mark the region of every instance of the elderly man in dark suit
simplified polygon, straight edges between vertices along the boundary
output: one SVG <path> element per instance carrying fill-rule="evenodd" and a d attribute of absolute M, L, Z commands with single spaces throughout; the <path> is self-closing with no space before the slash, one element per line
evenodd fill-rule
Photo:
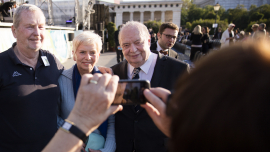
<path fill-rule="evenodd" d="M 150 36 L 146 26 L 141 23 L 133 21 L 130 21 L 125 24 L 119 34 L 119 41 L 123 51 L 126 60 L 112 67 L 113 72 L 121 78 L 119 79 L 134 79 L 149 80 L 151 83 L 151 87 L 161 87 L 172 90 L 174 84 L 179 76 L 188 69 L 187 65 L 178 60 L 164 55 L 156 51 L 150 52 Z M 124 106 L 123 111 L 119 112 L 115 115 L 115 129 L 116 143 L 117 147 L 116 152 L 166 152 L 166 144 L 167 138 L 155 125 L 145 110 L 138 105 L 134 106 L 128 106 Z"/>
<path fill-rule="evenodd" d="M 179 29 L 177 25 L 173 23 L 164 23 L 160 26 L 159 31 L 157 34 L 158 40 L 156 43 L 152 43 L 150 49 L 151 50 L 153 51 L 154 50 L 158 51 L 163 54 L 167 56 L 169 56 L 177 59 L 178 57 L 178 53 L 171 49 L 174 45 L 176 41 L 178 35 Z"/>

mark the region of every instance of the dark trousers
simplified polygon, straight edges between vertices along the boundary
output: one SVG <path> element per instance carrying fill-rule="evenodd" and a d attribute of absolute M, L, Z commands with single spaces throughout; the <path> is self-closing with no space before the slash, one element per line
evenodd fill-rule
<path fill-rule="evenodd" d="M 117 59 L 117 61 L 118 63 L 123 61 L 123 55 L 122 50 L 118 50 L 116 46 Z"/>
<path fill-rule="evenodd" d="M 201 53 L 202 49 L 201 47 L 191 47 L 190 56 L 190 60 L 193 61 L 194 59 L 194 57 L 197 51 L 200 51 Z"/>

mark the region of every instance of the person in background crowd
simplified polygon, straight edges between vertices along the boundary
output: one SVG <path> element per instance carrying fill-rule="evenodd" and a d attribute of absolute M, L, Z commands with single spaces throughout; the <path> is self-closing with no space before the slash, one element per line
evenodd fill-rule
<path fill-rule="evenodd" d="M 266 36 L 266 32 L 265 27 L 266 29 L 266 24 L 262 23 L 260 24 L 259 25 L 257 31 L 254 33 L 252 38 L 255 40 L 264 39 Z"/>
<path fill-rule="evenodd" d="M 185 33 L 181 32 L 178 40 L 179 43 L 183 43 L 184 38 L 184 34 Z"/>
<path fill-rule="evenodd" d="M 34 152 L 41 151 L 48 143 L 57 131 L 57 105 L 60 94 L 60 90 L 58 86 L 58 79 L 64 69 L 64 68 L 54 55 L 47 51 L 41 49 L 45 39 L 45 17 L 41 9 L 34 5 L 27 4 L 19 6 L 14 15 L 13 26 L 11 27 L 13 35 L 17 40 L 9 50 L 0 53 L 0 115 L 1 128 L 0 131 L 0 151 L 23 151 Z"/>
<path fill-rule="evenodd" d="M 153 32 L 154 33 L 152 28 L 149 28 L 149 33 L 151 36 Z"/>
<path fill-rule="evenodd" d="M 61 94 L 60 118 L 58 121 L 58 125 L 60 126 L 64 123 L 64 119 L 66 119 L 72 110 L 74 106 L 79 86 L 80 86 L 81 80 L 82 75 L 91 73 L 89 74 L 101 73 L 95 65 L 98 61 L 102 47 L 101 37 L 93 32 L 85 31 L 74 38 L 73 43 L 73 58 L 76 63 L 74 66 L 69 69 L 64 71 L 61 75 L 58 80 Z M 115 138 L 114 119 L 114 115 L 111 115 L 108 120 L 102 123 L 102 125 L 91 134 L 88 141 L 95 141 L 86 145 L 91 145 L 90 148 L 95 148 L 94 144 L 97 145 L 101 145 L 98 150 L 89 149 L 90 152 L 114 152 L 116 148 Z M 97 139 L 105 139 L 105 142 L 102 140 Z M 104 145 L 100 143 L 106 144 Z"/>
<path fill-rule="evenodd" d="M 151 87 L 162 87 L 171 90 L 177 78 L 184 72 L 188 70 L 188 66 L 180 61 L 170 57 L 161 54 L 160 52 L 156 51 L 151 52 L 150 47 L 150 36 L 146 26 L 141 23 L 133 21 L 128 21 L 123 27 L 119 34 L 119 40 L 126 60 L 112 67 L 114 74 L 119 76 L 122 79 L 134 79 L 147 80 L 151 82 Z M 167 137 L 162 133 L 158 129 L 148 115 L 145 110 L 138 105 L 125 105 L 123 111 L 115 114 L 115 126 L 116 148 L 116 152 L 131 152 L 135 151 L 140 152 L 166 152 L 166 143 Z M 166 23 L 164 28 L 162 27 L 159 28 L 164 30 L 160 32 L 160 38 L 167 39 L 167 34 L 171 40 L 175 37 L 176 38 L 178 30 L 175 29 L 165 28 L 168 25 L 174 25 L 170 23 Z"/>
<path fill-rule="evenodd" d="M 160 26 L 159 31 L 157 34 L 158 39 L 156 43 L 152 43 L 150 47 L 150 50 L 155 50 L 167 56 L 169 56 L 173 58 L 178 58 L 178 53 L 171 49 L 174 45 L 176 41 L 177 37 L 177 36 L 179 29 L 177 25 L 173 23 L 167 22 L 168 23 L 164 23 Z"/>
<path fill-rule="evenodd" d="M 246 41 L 250 39 L 251 37 L 251 33 L 249 32 L 245 32 L 244 39 L 243 37 L 242 41 Z"/>
<path fill-rule="evenodd" d="M 251 37 L 252 35 L 252 38 L 255 33 L 256 32 L 257 32 L 259 25 L 260 24 L 253 24 L 251 28 L 252 30 Z"/>
<path fill-rule="evenodd" d="M 156 42 L 156 33 L 152 33 L 151 36 L 151 44 Z"/>
<path fill-rule="evenodd" d="M 236 42 L 241 42 L 245 37 L 245 32 L 244 31 L 240 31 L 239 35 L 238 33 L 238 38 L 235 38 Z"/>
<path fill-rule="evenodd" d="M 190 41 L 192 41 L 191 48 L 190 59 L 192 62 L 194 58 L 197 51 L 200 51 L 201 53 L 202 49 L 202 42 L 201 40 L 203 35 L 201 31 L 201 26 L 199 25 L 197 25 L 194 29 L 192 33 L 191 34 Z"/>
<path fill-rule="evenodd" d="M 187 41 L 191 40 L 190 39 L 190 35 L 189 31 L 186 31 L 186 32 L 183 39 L 185 39 Z"/>
<path fill-rule="evenodd" d="M 235 39 L 234 37 L 234 33 L 233 30 L 235 26 L 235 25 L 231 23 L 232 24 L 229 24 L 228 28 L 223 32 L 222 37 L 220 41 L 221 45 L 221 48 L 229 45 L 233 44 Z"/>
<path fill-rule="evenodd" d="M 202 28 L 202 30 L 203 36 L 201 40 L 202 42 L 202 52 L 205 54 L 207 54 L 209 50 L 209 38 L 210 40 L 209 33 L 209 28 L 205 26 L 205 27 Z"/>
<path fill-rule="evenodd" d="M 258 31 L 261 32 L 265 37 L 266 33 L 266 29 L 265 31 L 266 25 L 265 23 L 261 23 L 260 25 L 259 23 Z"/>
<path fill-rule="evenodd" d="M 239 34 L 240 36 L 240 31 L 238 27 L 237 30 L 236 28 L 234 34 L 235 36 L 234 35 L 235 39 L 236 40 L 240 38 Z"/>
<path fill-rule="evenodd" d="M 221 39 L 222 35 L 222 31 L 221 27 L 219 27 L 217 32 L 215 34 L 213 38 L 212 37 L 213 41 L 215 39 Z"/>
<path fill-rule="evenodd" d="M 123 57 L 122 48 L 120 47 L 119 40 L 118 36 L 121 29 L 122 25 L 119 25 L 118 28 L 117 32 L 116 30 L 114 35 L 115 45 L 117 46 L 115 46 L 117 57 L 117 61 L 118 63 L 123 61 Z"/>

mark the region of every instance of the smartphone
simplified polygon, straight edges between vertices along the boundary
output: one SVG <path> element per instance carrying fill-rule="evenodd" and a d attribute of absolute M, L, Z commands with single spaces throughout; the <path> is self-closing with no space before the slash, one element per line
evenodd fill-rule
<path fill-rule="evenodd" d="M 112 105 L 131 105 L 144 104 L 148 101 L 147 100 L 144 95 L 143 92 L 145 89 L 149 89 L 150 87 L 150 82 L 147 80 L 119 80 L 118 85 L 118 86 L 114 101 L 113 101 Z"/>

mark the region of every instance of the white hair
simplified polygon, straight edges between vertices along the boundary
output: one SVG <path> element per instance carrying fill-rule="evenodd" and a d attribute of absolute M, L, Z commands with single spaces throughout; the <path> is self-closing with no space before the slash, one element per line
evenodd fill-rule
<path fill-rule="evenodd" d="M 139 22 L 135 21 L 128 21 L 125 25 L 124 23 L 119 33 L 119 42 L 121 43 L 122 32 L 128 29 L 131 30 L 137 29 L 138 30 L 141 37 L 145 39 L 143 40 L 149 39 L 150 37 L 149 31 L 148 31 L 147 27 L 143 24 Z"/>
<path fill-rule="evenodd" d="M 102 48 L 102 44 L 101 37 L 99 35 L 89 31 L 83 31 L 85 32 L 81 33 L 74 38 L 73 41 L 73 49 L 74 53 L 75 53 L 77 49 L 81 44 L 85 44 L 89 45 L 96 44 L 98 52 L 100 53 L 100 52 Z"/>

